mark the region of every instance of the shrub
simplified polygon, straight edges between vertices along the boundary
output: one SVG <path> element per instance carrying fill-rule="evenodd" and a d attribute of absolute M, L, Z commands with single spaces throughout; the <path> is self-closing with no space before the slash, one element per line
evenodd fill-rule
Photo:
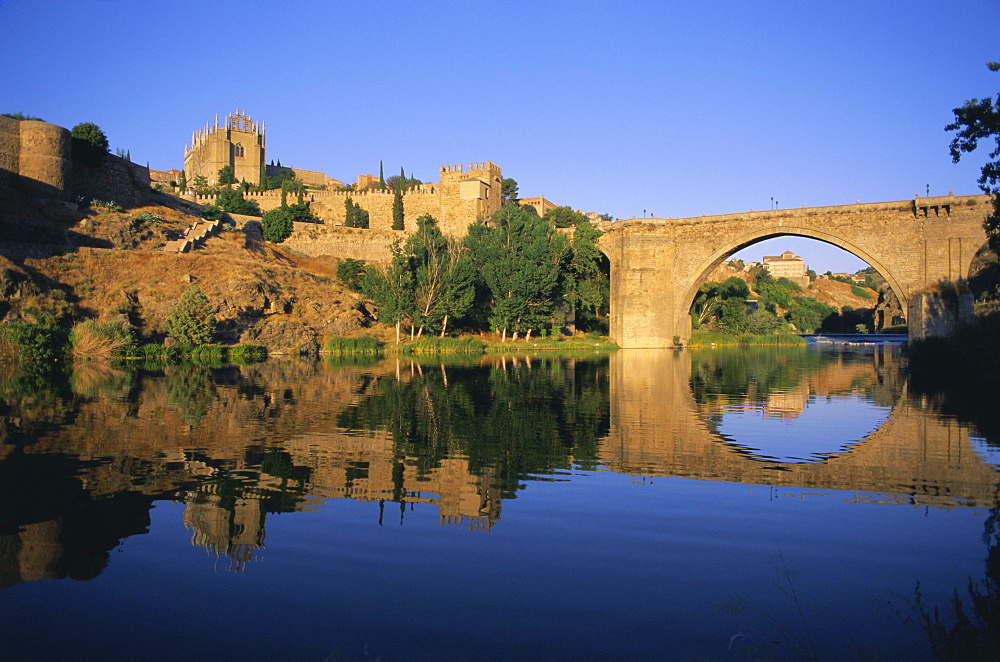
<path fill-rule="evenodd" d="M 56 362 L 63 359 L 66 355 L 68 340 L 68 335 L 65 330 L 58 327 L 48 325 L 28 323 L 6 323 L 0 325 L 0 354 L 7 354 L 21 362 L 28 363 Z"/>
<path fill-rule="evenodd" d="M 292 216 L 290 212 L 287 208 L 277 208 L 264 213 L 262 218 L 263 234 L 263 238 L 267 241 L 275 243 L 281 243 L 290 236 L 293 228 L 292 221 Z"/>
<path fill-rule="evenodd" d="M 208 204 L 203 207 L 201 214 L 202 218 L 209 221 L 217 221 L 222 219 L 224 212 L 222 208 L 213 204 Z"/>
<path fill-rule="evenodd" d="M 215 329 L 216 322 L 213 309 L 204 293 L 196 286 L 192 286 L 185 291 L 176 305 L 171 308 L 167 322 L 167 329 L 171 336 L 182 342 L 196 345 L 208 343 Z"/>

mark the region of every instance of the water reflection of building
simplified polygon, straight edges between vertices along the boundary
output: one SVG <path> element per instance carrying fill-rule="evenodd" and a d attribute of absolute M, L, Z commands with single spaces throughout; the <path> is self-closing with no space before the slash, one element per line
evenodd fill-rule
<path fill-rule="evenodd" d="M 202 488 L 187 493 L 183 520 L 184 526 L 192 531 L 191 544 L 204 548 L 218 557 L 226 557 L 229 561 L 228 570 L 242 570 L 253 558 L 253 553 L 264 545 L 264 525 L 265 517 L 260 500 L 249 498 L 225 498 L 213 492 L 216 485 L 210 484 Z"/>

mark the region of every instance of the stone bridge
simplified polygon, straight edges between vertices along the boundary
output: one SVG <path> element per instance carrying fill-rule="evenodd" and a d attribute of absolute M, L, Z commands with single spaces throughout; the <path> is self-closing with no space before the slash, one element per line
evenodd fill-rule
<path fill-rule="evenodd" d="M 833 244 L 866 261 L 885 278 L 905 310 L 911 297 L 941 282 L 967 278 L 972 259 L 986 241 L 982 223 L 990 208 L 987 195 L 961 196 L 950 195 L 902 201 L 754 212 L 680 219 L 643 218 L 602 224 L 601 250 L 608 256 L 611 266 L 610 337 L 623 348 L 664 347 L 674 345 L 675 336 L 685 343 L 692 333 L 689 311 L 699 287 L 712 271 L 736 251 L 763 240 L 788 235 L 808 237 Z"/>

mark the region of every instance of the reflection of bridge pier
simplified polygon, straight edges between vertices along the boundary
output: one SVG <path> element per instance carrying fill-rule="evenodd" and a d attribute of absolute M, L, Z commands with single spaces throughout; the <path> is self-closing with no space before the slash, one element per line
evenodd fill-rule
<path fill-rule="evenodd" d="M 994 506 L 1000 475 L 974 452 L 967 429 L 955 421 L 942 418 L 901 396 L 882 425 L 853 447 L 817 463 L 790 463 L 761 460 L 730 444 L 709 428 L 704 411 L 695 401 L 691 391 L 692 352 L 665 350 L 624 350 L 610 356 L 611 429 L 602 446 L 602 459 L 614 472 L 652 476 L 677 476 L 695 479 L 885 494 L 880 500 L 947 507 L 961 505 Z M 867 370 L 878 383 L 878 362 L 856 364 L 860 374 Z"/>

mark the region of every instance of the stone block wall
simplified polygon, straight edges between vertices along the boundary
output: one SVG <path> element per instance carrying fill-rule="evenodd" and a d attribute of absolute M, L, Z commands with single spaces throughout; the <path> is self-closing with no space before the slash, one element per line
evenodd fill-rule
<path fill-rule="evenodd" d="M 125 207 L 139 206 L 147 202 L 150 194 L 150 176 L 147 168 L 107 153 L 99 166 L 92 167 L 76 163 L 72 164 L 72 179 L 74 183 L 74 194 L 79 197 L 114 202 Z"/>
<path fill-rule="evenodd" d="M 392 257 L 390 248 L 394 241 L 403 237 L 404 233 L 399 231 L 363 229 L 295 222 L 292 235 L 281 245 L 312 257 L 331 256 L 343 259 L 347 258 L 358 259 L 376 263 L 388 263 Z"/>
<path fill-rule="evenodd" d="M 974 314 L 974 300 L 972 294 L 966 293 L 955 296 L 944 296 L 934 293 L 922 293 L 912 296 L 908 303 L 908 331 L 910 340 L 918 340 L 949 335 L 959 326 L 971 322 Z"/>
<path fill-rule="evenodd" d="M 20 134 L 20 121 L 0 115 L 0 186 L 14 186 L 19 168 Z"/>

